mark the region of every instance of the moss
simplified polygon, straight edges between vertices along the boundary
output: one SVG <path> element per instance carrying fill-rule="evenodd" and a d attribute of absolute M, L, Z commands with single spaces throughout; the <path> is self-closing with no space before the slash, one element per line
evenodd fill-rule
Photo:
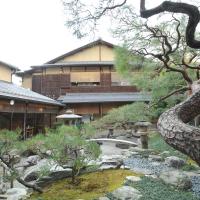
<path fill-rule="evenodd" d="M 72 185 L 70 179 L 67 179 L 59 181 L 44 189 L 44 193 L 42 194 L 35 193 L 31 196 L 30 200 L 77 200 L 79 199 L 90 200 L 103 196 L 107 193 L 112 191 L 116 189 L 122 185 L 126 176 L 135 175 L 139 175 L 127 170 L 106 170 L 106 171 L 91 173 L 83 175 L 79 177 L 80 183 L 81 184 L 76 185 Z"/>

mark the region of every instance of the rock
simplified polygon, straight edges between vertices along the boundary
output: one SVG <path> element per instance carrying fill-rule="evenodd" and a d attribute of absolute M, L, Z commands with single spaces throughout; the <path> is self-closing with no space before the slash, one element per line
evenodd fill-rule
<path fill-rule="evenodd" d="M 34 155 L 38 155 L 32 150 L 28 149 L 24 151 L 24 153 L 23 151 L 21 155 L 25 157 L 28 157 Z"/>
<path fill-rule="evenodd" d="M 16 168 L 20 168 L 21 167 L 25 168 L 30 167 L 30 162 L 29 164 L 26 160 L 26 158 L 22 158 L 20 162 L 15 165 Z"/>
<path fill-rule="evenodd" d="M 13 164 L 16 164 L 20 162 L 21 158 L 19 155 L 13 155 L 12 157 L 13 161 Z"/>
<path fill-rule="evenodd" d="M 125 136 L 127 137 L 125 138 L 132 138 L 133 137 L 131 128 L 129 131 L 128 129 Z"/>
<path fill-rule="evenodd" d="M 123 165 L 119 168 L 122 169 L 130 170 L 130 167 L 125 165 Z"/>
<path fill-rule="evenodd" d="M 121 149 L 129 149 L 130 147 L 130 145 L 125 143 L 117 143 L 115 146 Z"/>
<path fill-rule="evenodd" d="M 161 175 L 160 173 L 159 178 L 165 182 L 165 183 L 173 185 L 181 189 L 185 189 L 186 190 L 191 189 L 192 185 L 192 183 L 191 178 L 184 173 L 180 171 L 176 170 L 173 171 L 161 172 Z"/>
<path fill-rule="evenodd" d="M 3 155 L 3 157 L 4 161 L 9 162 L 11 161 L 12 158 L 12 163 L 15 164 L 19 163 L 21 159 L 22 158 L 18 155 L 12 155 L 8 154 L 10 155 Z"/>
<path fill-rule="evenodd" d="M 45 153 L 47 154 L 45 155 L 51 156 L 52 155 L 52 151 L 51 150 L 47 150 Z"/>
<path fill-rule="evenodd" d="M 69 177 L 71 177 L 72 173 L 72 169 L 71 168 L 67 168 L 65 169 L 61 169 L 53 171 L 50 171 L 52 172 L 48 175 L 51 177 L 52 181 L 54 181 Z"/>
<path fill-rule="evenodd" d="M 99 167 L 101 168 L 98 169 L 102 170 L 115 169 L 118 167 L 115 165 L 107 165 L 105 164 Z"/>
<path fill-rule="evenodd" d="M 109 165 L 112 169 L 115 168 L 120 168 L 121 166 L 122 164 L 123 166 L 123 157 L 119 155 L 114 155 L 110 156 L 102 156 L 100 165 L 100 169 L 107 168 L 105 169 L 109 169 Z"/>
<path fill-rule="evenodd" d="M 40 156 L 38 155 L 34 155 L 30 156 L 24 161 L 30 164 L 30 166 L 35 165 L 41 160 Z"/>
<path fill-rule="evenodd" d="M 8 196 L 7 200 L 19 200 L 23 199 L 27 196 L 27 192 L 26 189 L 22 188 L 10 188 L 12 189 L 8 189 L 6 193 L 7 196 L 8 194 Z"/>
<path fill-rule="evenodd" d="M 148 159 L 151 161 L 156 161 L 160 162 L 164 160 L 163 159 L 161 156 L 157 155 L 149 155 Z"/>
<path fill-rule="evenodd" d="M 168 151 L 164 151 L 158 155 L 162 156 L 166 157 L 164 156 L 169 156 L 170 154 L 170 152 Z"/>
<path fill-rule="evenodd" d="M 140 156 L 140 153 L 136 152 L 130 152 L 131 156 L 138 157 L 136 156 Z"/>
<path fill-rule="evenodd" d="M 130 149 L 129 150 L 133 152 L 136 152 L 141 153 L 145 152 L 150 153 L 155 151 L 152 149 L 143 149 L 139 147 L 130 147 Z"/>
<path fill-rule="evenodd" d="M 5 194 L 8 188 L 9 187 L 5 184 L 7 183 L 1 182 L 0 185 L 0 194 Z"/>
<path fill-rule="evenodd" d="M 111 200 L 107 197 L 99 197 L 98 200 Z"/>
<path fill-rule="evenodd" d="M 125 180 L 125 184 L 132 184 L 136 182 L 141 181 L 141 178 L 136 176 L 127 176 Z"/>
<path fill-rule="evenodd" d="M 123 186 L 119 188 L 112 192 L 111 195 L 113 199 L 122 200 L 139 200 L 142 196 L 140 192 L 134 188 L 129 186 Z"/>
<path fill-rule="evenodd" d="M 27 168 L 24 173 L 24 180 L 29 181 L 33 181 L 38 179 L 39 178 L 39 174 L 42 169 L 45 168 L 50 168 L 51 164 L 50 164 L 49 160 L 45 159 L 41 159 L 43 160 L 38 161 L 37 165 L 33 165 L 33 166 Z M 54 162 L 53 164 L 55 164 Z"/>
<path fill-rule="evenodd" d="M 40 178 L 36 181 L 36 184 L 41 187 L 44 187 L 58 180 L 60 180 L 64 178 L 71 177 L 72 173 L 72 169 L 70 168 L 63 168 L 60 166 L 58 166 L 54 164 L 50 169 L 49 172 L 48 176 L 44 176 Z"/>
<path fill-rule="evenodd" d="M 174 156 L 170 156 L 165 158 L 165 163 L 170 167 L 179 168 L 183 166 L 185 164 L 185 160 L 182 159 L 178 157 Z"/>
<path fill-rule="evenodd" d="M 3 200 L 7 200 L 8 199 L 8 195 L 1 195 L 0 193 L 0 199 Z"/>
<path fill-rule="evenodd" d="M 151 162 L 152 166 L 160 166 L 162 164 L 159 162 L 152 162 L 152 164 Z"/>
<path fill-rule="evenodd" d="M 50 160 L 44 159 L 39 161 L 38 161 L 37 165 L 32 166 L 27 169 L 24 174 L 24 180 L 28 182 L 37 180 L 39 178 L 40 174 L 43 169 L 49 174 L 48 176 L 50 177 L 52 182 L 58 180 L 71 176 L 72 169 L 68 168 L 64 169 L 63 167 L 59 166 L 53 162 L 48 161 Z"/>
<path fill-rule="evenodd" d="M 37 180 L 39 177 L 39 172 L 37 171 L 33 171 L 31 172 L 26 175 L 25 174 L 24 181 L 29 182 Z"/>
<path fill-rule="evenodd" d="M 154 178 L 152 179 L 157 179 L 159 177 L 156 175 L 151 174 L 153 175 L 144 175 L 147 177 Z"/>

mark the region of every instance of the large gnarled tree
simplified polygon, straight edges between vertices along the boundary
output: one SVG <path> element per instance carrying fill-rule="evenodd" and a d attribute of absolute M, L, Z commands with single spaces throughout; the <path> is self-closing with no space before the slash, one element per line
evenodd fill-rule
<path fill-rule="evenodd" d="M 186 154 L 196 161 L 200 166 L 200 129 L 189 125 L 188 123 L 196 117 L 200 112 L 200 98 L 199 81 L 193 82 L 190 79 L 187 75 L 185 68 L 191 68 L 183 59 L 184 68 L 178 70 L 183 76 L 187 80 L 193 95 L 182 103 L 172 108 L 168 111 L 164 112 L 160 117 L 158 123 L 158 127 L 160 131 L 166 142 L 175 148 Z M 88 22 L 90 30 L 93 30 L 93 25 L 96 25 L 98 20 L 104 15 L 107 14 L 112 16 L 113 15 L 112 11 L 119 8 L 127 3 L 127 0 L 122 1 L 108 0 L 99 0 L 97 5 L 93 5 L 87 6 L 81 0 L 71 1 L 66 0 L 65 5 L 68 10 L 71 14 L 72 18 L 68 20 L 67 24 L 69 27 L 73 27 L 74 33 L 80 37 L 82 36 L 81 31 L 80 31 Z M 145 8 L 145 0 L 140 0 L 140 14 L 142 18 L 148 18 L 155 15 L 165 12 L 186 14 L 189 18 L 186 29 L 185 34 L 186 42 L 189 47 L 196 49 L 200 49 L 200 41 L 195 39 L 195 31 L 200 19 L 200 15 L 198 7 L 189 4 L 183 3 L 177 3 L 173 2 L 165 1 L 160 5 L 154 8 L 149 10 Z M 167 51 L 163 51 L 163 55 L 156 55 L 158 59 L 160 59 L 169 70 L 175 70 L 167 63 L 169 62 L 168 58 L 169 54 L 174 51 L 178 50 L 178 46 L 173 47 L 169 45 L 167 41 L 163 35 L 164 45 L 167 46 Z M 200 69 L 199 65 L 192 68 L 197 70 L 197 74 Z M 155 29 L 148 29 L 154 34 Z"/>
<path fill-rule="evenodd" d="M 187 123 L 196 117 L 200 112 L 200 91 L 197 84 L 200 84 L 197 82 L 193 88 L 196 90 L 192 96 L 182 103 L 178 105 L 163 113 L 160 117 L 158 122 L 158 126 L 159 130 L 164 138 L 166 142 L 175 148 L 188 155 L 193 159 L 200 165 L 200 129 L 189 125 Z M 159 6 L 155 8 L 148 10 L 145 9 L 145 0 L 141 0 L 141 16 L 147 18 L 165 11 L 170 12 L 187 14 L 189 17 L 188 23 L 186 29 L 186 39 L 187 45 L 192 48 L 199 49 L 200 47 L 200 41 L 195 40 L 195 31 L 200 19 L 200 14 L 198 8 L 192 5 L 184 3 L 177 3 L 166 1 Z"/>

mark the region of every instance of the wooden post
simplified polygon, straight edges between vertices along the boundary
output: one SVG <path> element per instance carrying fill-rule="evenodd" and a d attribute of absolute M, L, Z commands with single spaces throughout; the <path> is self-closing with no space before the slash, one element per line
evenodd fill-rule
<path fill-rule="evenodd" d="M 50 125 L 49 123 L 50 127 L 51 129 L 52 127 L 52 116 L 50 112 Z"/>
<path fill-rule="evenodd" d="M 25 110 L 24 116 L 23 129 L 23 135 L 25 141 L 26 138 L 26 127 L 27 113 L 27 109 L 28 105 L 26 102 L 25 107 L 26 105 Z"/>

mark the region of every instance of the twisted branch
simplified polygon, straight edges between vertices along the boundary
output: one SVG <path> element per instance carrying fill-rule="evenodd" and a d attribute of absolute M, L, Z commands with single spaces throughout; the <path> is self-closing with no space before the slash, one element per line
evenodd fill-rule
<path fill-rule="evenodd" d="M 186 29 L 186 42 L 189 47 L 197 49 L 200 48 L 200 41 L 196 40 L 195 37 L 196 28 L 200 20 L 200 13 L 197 7 L 193 5 L 185 3 L 179 3 L 167 1 L 164 1 L 163 3 L 156 7 L 152 9 L 146 10 L 145 5 L 145 0 L 141 0 L 140 3 L 140 13 L 141 17 L 146 18 L 148 18 L 152 16 L 166 11 L 169 12 L 176 13 L 180 13 L 188 15 L 189 17 L 188 23 Z"/>

